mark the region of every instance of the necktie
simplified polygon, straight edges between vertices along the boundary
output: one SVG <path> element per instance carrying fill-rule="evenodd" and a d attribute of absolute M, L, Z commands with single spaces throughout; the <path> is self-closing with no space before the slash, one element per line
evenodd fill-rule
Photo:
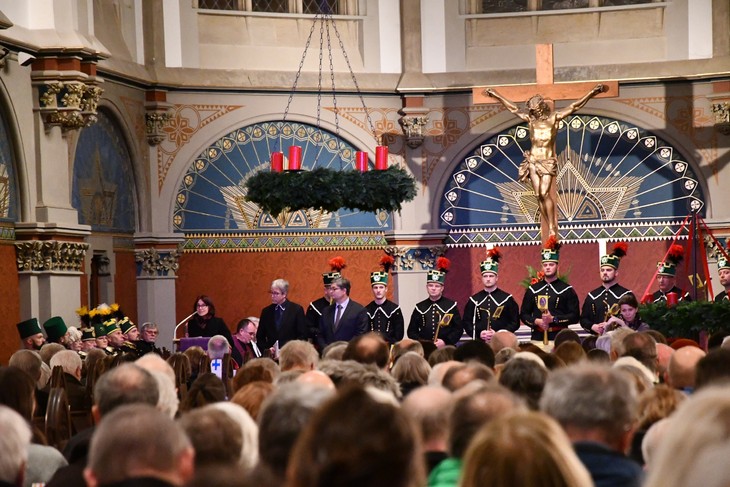
<path fill-rule="evenodd" d="M 336 311 L 334 321 L 334 325 L 335 331 L 338 327 L 341 316 L 342 311 L 342 307 L 339 303 L 336 307 Z"/>
<path fill-rule="evenodd" d="M 281 323 L 283 315 L 283 308 L 281 305 L 277 305 L 275 309 L 275 324 L 278 331 L 280 328 Z"/>

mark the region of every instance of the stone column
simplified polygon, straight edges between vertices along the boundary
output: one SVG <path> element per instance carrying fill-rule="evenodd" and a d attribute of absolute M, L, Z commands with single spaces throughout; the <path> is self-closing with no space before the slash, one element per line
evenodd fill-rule
<path fill-rule="evenodd" d="M 395 261 L 391 269 L 393 283 L 391 287 L 393 292 L 394 301 L 398 303 L 403 313 L 405 321 L 406 335 L 409 321 L 416 304 L 427 297 L 426 288 L 426 275 L 429 270 L 434 268 L 436 259 L 445 254 L 446 248 L 443 243 L 446 236 L 445 231 L 421 232 L 413 232 L 409 233 L 394 231 L 386 234 L 387 246 L 385 251 L 394 257 Z M 444 295 L 448 296 L 448 280 Z"/>
<path fill-rule="evenodd" d="M 179 247 L 184 240 L 180 234 L 141 234 L 135 237 L 135 259 L 137 263 L 137 296 L 139 324 L 146 322 L 153 322 L 158 325 L 159 331 L 157 345 L 174 351 L 173 342 L 175 337 L 176 313 L 176 302 L 175 287 L 179 265 L 180 252 Z"/>

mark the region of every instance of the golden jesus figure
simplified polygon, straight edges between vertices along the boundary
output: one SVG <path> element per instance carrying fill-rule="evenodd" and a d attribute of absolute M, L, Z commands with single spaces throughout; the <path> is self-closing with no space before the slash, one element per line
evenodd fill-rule
<path fill-rule="evenodd" d="M 538 201 L 541 216 L 547 224 L 548 236 L 542 235 L 543 241 L 552 236 L 559 239 L 557 221 L 557 206 L 551 193 L 554 179 L 557 175 L 557 164 L 556 141 L 559 122 L 581 108 L 593 97 L 607 90 L 604 84 L 598 84 L 589 92 L 581 98 L 565 108 L 555 111 L 553 100 L 544 98 L 540 95 L 533 96 L 526 103 L 523 111 L 516 104 L 502 96 L 493 89 L 487 88 L 483 93 L 497 100 L 511 112 L 521 119 L 528 123 L 530 136 L 531 146 L 530 150 L 524 152 L 524 159 L 519 168 L 519 180 L 523 182 L 531 182 Z"/>

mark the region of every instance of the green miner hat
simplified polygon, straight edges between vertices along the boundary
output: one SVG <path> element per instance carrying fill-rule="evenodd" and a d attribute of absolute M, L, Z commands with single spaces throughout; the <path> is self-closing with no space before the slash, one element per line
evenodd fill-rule
<path fill-rule="evenodd" d="M 721 255 L 718 259 L 717 262 L 717 266 L 718 270 L 725 269 L 730 269 L 730 260 L 728 260 L 725 256 Z"/>
<path fill-rule="evenodd" d="M 104 324 L 102 323 L 96 323 L 94 326 L 94 331 L 95 337 L 106 337 L 106 333 Z"/>
<path fill-rule="evenodd" d="M 559 250 L 550 249 L 545 247 L 541 252 L 541 258 L 542 262 L 559 262 Z"/>
<path fill-rule="evenodd" d="M 123 319 L 118 321 L 119 326 L 123 334 L 127 334 L 131 329 L 135 327 L 135 325 L 129 318 L 125 316 Z"/>
<path fill-rule="evenodd" d="M 16 326 L 20 335 L 21 341 L 27 338 L 43 332 L 42 330 L 37 319 L 38 318 L 32 318 L 17 324 Z"/>
<path fill-rule="evenodd" d="M 50 318 L 44 322 L 43 327 L 46 331 L 48 341 L 55 342 L 66 335 L 68 329 L 62 317 L 58 316 L 55 316 Z"/>
<path fill-rule="evenodd" d="M 118 322 L 116 318 L 112 318 L 106 321 L 105 321 L 103 325 L 104 333 L 105 336 L 109 336 L 111 334 L 115 331 L 119 330 L 121 333 L 121 329 Z"/>
<path fill-rule="evenodd" d="M 375 271 L 370 274 L 370 278 L 371 286 L 378 284 L 386 285 L 387 287 L 388 281 L 388 273 L 381 271 Z"/>
<path fill-rule="evenodd" d="M 95 336 L 95 331 L 93 327 L 89 327 L 87 328 L 82 328 L 81 333 L 82 331 L 82 341 L 88 341 L 95 340 L 96 334 Z"/>
<path fill-rule="evenodd" d="M 491 272 L 498 275 L 498 262 L 492 259 L 493 258 L 488 258 L 480 263 L 480 268 L 482 275 L 486 272 Z"/>
<path fill-rule="evenodd" d="M 668 261 L 658 262 L 657 265 L 658 270 L 657 275 L 676 276 L 677 266 L 675 263 Z"/>
<path fill-rule="evenodd" d="M 438 270 L 432 269 L 427 271 L 427 284 L 432 282 L 437 283 L 444 285 L 445 283 L 446 272 Z"/>
<path fill-rule="evenodd" d="M 342 277 L 340 272 L 334 271 L 335 272 L 324 273 L 322 274 L 323 280 L 324 285 L 329 285 L 336 279 L 338 279 Z"/>
<path fill-rule="evenodd" d="M 614 255 L 605 255 L 601 257 L 600 262 L 600 266 L 609 266 L 615 268 L 613 269 L 618 269 L 620 261 L 620 258 Z"/>

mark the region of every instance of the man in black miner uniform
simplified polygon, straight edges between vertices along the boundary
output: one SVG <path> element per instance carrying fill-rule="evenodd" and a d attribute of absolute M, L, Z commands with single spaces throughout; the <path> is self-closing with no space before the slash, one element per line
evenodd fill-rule
<path fill-rule="evenodd" d="M 519 307 L 512 295 L 502 290 L 497 287 L 499 261 L 501 254 L 496 247 L 487 251 L 487 259 L 480 263 L 480 267 L 484 289 L 478 293 L 470 297 L 466 304 L 464 315 L 464 328 L 467 334 L 474 339 L 479 338 L 489 343 L 494 333 L 499 330 L 516 331 L 519 327 Z"/>
<path fill-rule="evenodd" d="M 384 271 L 378 271 L 371 273 L 370 277 L 371 287 L 374 298 L 366 307 L 370 331 L 380 332 L 388 343 L 392 344 L 404 338 L 404 318 L 401 310 L 399 306 L 393 302 L 387 299 L 388 271 L 393 262 L 392 256 L 384 256 L 380 263 L 384 267 Z"/>
<path fill-rule="evenodd" d="M 730 299 L 728 296 L 728 292 L 730 289 L 730 261 L 725 256 L 721 255 L 718 259 L 717 264 L 719 277 L 721 285 L 723 284 L 724 290 L 715 296 L 714 301 L 717 302 L 726 301 Z"/>
<path fill-rule="evenodd" d="M 462 320 L 456 302 L 443 296 L 445 278 L 450 262 L 445 257 L 439 257 L 436 264 L 437 269 L 429 270 L 427 274 L 427 290 L 429 297 L 421 302 L 417 303 L 411 317 L 408 328 L 408 337 L 412 339 L 434 342 L 438 348 L 448 345 L 455 345 L 461 337 L 463 330 Z M 450 320 L 447 326 L 437 326 L 445 315 L 451 315 Z"/>
<path fill-rule="evenodd" d="M 287 299 L 289 286 L 288 280 L 277 279 L 272 282 L 270 290 L 272 304 L 264 308 L 261 313 L 259 325 L 256 335 L 257 346 L 262 350 L 271 349 L 278 341 L 278 348 L 283 347 L 289 340 L 307 340 L 309 334 L 306 320 L 302 306 Z M 278 356 L 277 350 L 270 350 L 272 358 Z"/>
<path fill-rule="evenodd" d="M 531 340 L 538 341 L 543 340 L 545 328 L 548 332 L 548 339 L 553 340 L 556 334 L 570 325 L 579 321 L 579 301 L 576 293 L 572 287 L 558 278 L 559 244 L 554 237 L 551 236 L 542 252 L 542 266 L 544 278 L 530 285 L 526 291 L 521 308 L 521 318 L 524 323 L 532 328 Z M 544 311 L 540 308 L 544 305 Z"/>
<path fill-rule="evenodd" d="M 676 286 L 676 273 L 678 264 L 683 260 L 684 254 L 684 248 L 680 245 L 675 244 L 670 247 L 665 261 L 657 263 L 657 281 L 660 289 L 652 294 L 652 302 L 667 302 L 667 294 L 672 293 L 676 293 L 678 301 L 690 301 L 692 300 L 688 292 L 684 292 L 683 290 Z"/>
<path fill-rule="evenodd" d="M 342 277 L 340 270 L 347 265 L 342 257 L 335 257 L 329 261 L 331 272 L 322 274 L 324 289 L 324 296 L 310 303 L 307 309 L 306 314 L 309 330 L 309 339 L 316 345 L 318 342 L 319 326 L 319 322 L 323 313 L 324 309 L 332 303 L 332 299 L 330 291 L 330 286 L 334 280 Z"/>
<path fill-rule="evenodd" d="M 622 257 L 626 255 L 627 244 L 623 242 L 616 242 L 610 254 L 602 256 L 600 262 L 600 274 L 602 285 L 588 293 L 583 304 L 580 323 L 585 330 L 600 335 L 604 333 L 607 319 L 612 315 L 616 317 L 619 313 L 619 299 L 632 291 L 618 284 L 618 268 Z"/>

